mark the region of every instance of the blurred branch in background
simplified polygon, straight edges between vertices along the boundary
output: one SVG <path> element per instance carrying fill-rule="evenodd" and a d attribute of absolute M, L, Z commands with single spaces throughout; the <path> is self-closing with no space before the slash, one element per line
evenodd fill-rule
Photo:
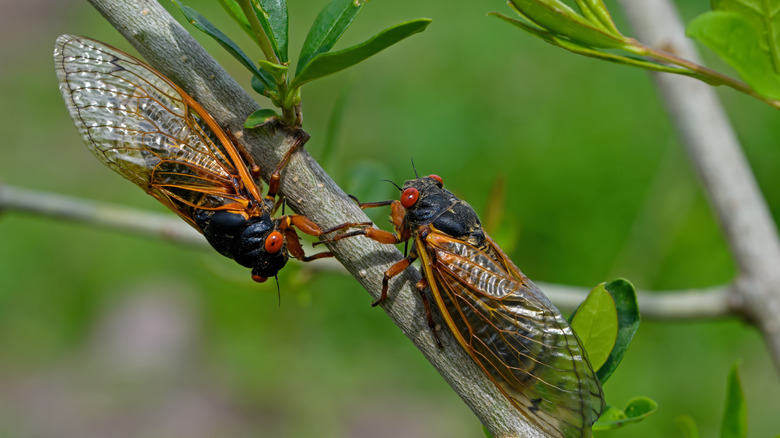
<path fill-rule="evenodd" d="M 19 211 L 59 219 L 63 219 L 146 236 L 154 238 L 161 238 L 179 244 L 196 247 L 211 248 L 203 236 L 191 227 L 174 216 L 143 211 L 114 204 L 81 199 L 69 196 L 5 185 L 0 183 L 0 211 Z"/>
<path fill-rule="evenodd" d="M 780 370 L 780 243 L 776 226 L 730 124 L 712 88 L 704 83 L 675 75 L 652 73 L 677 132 L 698 172 L 711 205 L 722 228 L 739 270 L 738 277 L 732 286 L 726 290 L 733 309 L 760 329 L 778 370 Z M 667 0 L 649 2 L 642 0 L 620 0 L 621 4 L 638 37 L 656 47 L 665 47 L 682 57 L 698 62 L 699 56 L 691 41 L 686 38 L 684 27 L 673 4 Z"/>
<path fill-rule="evenodd" d="M 162 238 L 173 243 L 201 248 L 208 250 L 212 249 L 202 235 L 179 219 L 169 214 L 152 213 L 108 203 L 85 200 L 67 196 L 4 185 L 0 185 L 0 211 L 19 211 L 58 219 L 62 219 L 155 238 Z M 729 301 L 729 297 L 736 293 L 733 285 L 700 290 L 670 291 L 639 291 L 638 297 L 643 317 L 651 319 L 689 319 L 724 317 L 735 315 L 737 311 Z M 545 283 L 538 284 L 555 304 L 564 309 L 573 310 L 583 301 L 591 290 L 587 288 Z M 324 260 L 314 264 L 305 264 L 306 268 L 313 271 L 333 271 L 347 273 L 341 264 L 331 260 Z"/>

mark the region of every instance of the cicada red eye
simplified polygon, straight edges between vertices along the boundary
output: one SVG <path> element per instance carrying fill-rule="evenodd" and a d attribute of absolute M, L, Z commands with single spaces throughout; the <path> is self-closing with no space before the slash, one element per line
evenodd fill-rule
<path fill-rule="evenodd" d="M 417 201 L 419 197 L 419 191 L 415 188 L 411 187 L 403 191 L 401 198 L 401 203 L 403 207 L 408 208 L 414 205 Z"/>
<path fill-rule="evenodd" d="M 278 253 L 282 248 L 284 240 L 282 234 L 278 231 L 274 231 L 269 234 L 265 241 L 265 249 L 267 253 L 273 254 Z"/>
<path fill-rule="evenodd" d="M 262 283 L 266 281 L 268 277 L 264 277 L 253 273 L 252 278 L 255 282 Z"/>
<path fill-rule="evenodd" d="M 443 187 L 443 180 L 440 176 L 435 174 L 432 174 L 428 176 L 428 177 L 433 179 L 438 182 L 439 187 Z"/>

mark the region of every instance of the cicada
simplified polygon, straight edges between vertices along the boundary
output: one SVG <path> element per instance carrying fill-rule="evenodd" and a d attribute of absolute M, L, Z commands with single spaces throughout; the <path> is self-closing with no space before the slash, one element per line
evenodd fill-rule
<path fill-rule="evenodd" d="M 362 208 L 390 205 L 394 233 L 354 223 L 343 224 L 324 230 L 324 234 L 339 231 L 330 241 L 361 235 L 382 243 L 391 244 L 413 241 L 409 255 L 391 266 L 384 274 L 381 295 L 374 305 L 386 300 L 389 281 L 419 259 L 423 278 L 417 285 L 425 304 L 429 325 L 435 328 L 424 290 L 428 288 L 442 318 L 459 343 L 500 390 L 523 415 L 551 435 L 566 438 L 591 436 L 591 427 L 604 409 L 603 391 L 580 341 L 560 312 L 528 277 L 523 274 L 496 243 L 484 231 L 477 215 L 471 206 L 443 187 L 443 180 L 437 174 L 404 182 L 399 200 L 360 204 Z"/>
<path fill-rule="evenodd" d="M 306 217 L 298 215 L 274 216 L 283 201 L 277 199 L 281 171 L 297 148 L 309 138 L 303 131 L 297 131 L 295 144 L 290 148 L 272 174 L 267 194 L 263 196 L 258 167 L 233 135 L 228 134 L 201 105 L 165 76 L 131 55 L 92 39 L 62 34 L 57 40 L 54 53 L 55 67 L 66 106 L 89 150 L 104 164 L 140 187 L 202 233 L 214 249 L 251 270 L 253 280 L 260 282 L 275 276 L 291 256 L 304 261 L 331 256 L 328 252 L 306 257 L 295 229 L 313 236 L 321 235 L 321 228 Z"/>

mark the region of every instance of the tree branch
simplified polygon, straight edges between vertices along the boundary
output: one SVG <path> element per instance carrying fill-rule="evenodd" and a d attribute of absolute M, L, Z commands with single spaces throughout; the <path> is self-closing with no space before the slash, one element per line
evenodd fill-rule
<path fill-rule="evenodd" d="M 245 118 L 260 107 L 243 90 L 158 3 L 150 0 L 120 2 L 108 0 L 89 0 L 93 5 L 146 59 L 150 64 L 177 83 L 207 109 L 221 125 L 234 132 L 240 132 Z M 439 333 L 445 348 L 438 349 L 425 322 L 423 310 L 413 286 L 420 277 L 416 271 L 406 270 L 391 286 L 391 296 L 382 307 L 401 330 L 420 350 L 495 437 L 515 436 L 540 437 L 545 435 L 528 423 L 500 392 L 447 331 Z M 295 154 L 283 173 L 280 191 L 294 210 L 324 227 L 348 221 L 360 222 L 369 220 L 305 151 Z M 378 298 L 384 269 L 403 256 L 395 247 L 379 244 L 363 238 L 343 240 L 329 247 L 338 259 L 374 298 Z M 290 146 L 292 139 L 284 128 L 274 127 L 243 132 L 242 141 L 261 167 L 265 179 Z"/>
<path fill-rule="evenodd" d="M 729 295 L 735 287 L 730 285 L 703 289 L 699 289 L 664 291 L 637 291 L 637 297 L 642 318 L 660 320 L 687 320 L 726 317 L 735 315 L 733 307 L 729 300 Z M 573 310 L 584 301 L 590 291 L 585 288 L 536 282 L 537 284 L 552 301 L 561 309 Z"/>
<path fill-rule="evenodd" d="M 171 214 L 162 214 L 138 210 L 114 204 L 81 199 L 69 196 L 21 188 L 0 184 L 0 211 L 18 211 L 93 225 L 154 238 L 162 238 L 173 243 L 211 250 L 210 246 L 202 235 Z M 638 291 L 638 298 L 643 318 L 662 320 L 691 319 L 724 317 L 736 315 L 729 301 L 735 286 L 730 285 L 700 290 L 668 291 Z M 589 292 L 588 288 L 545 283 L 537 283 L 556 306 L 563 310 L 573 311 L 586 297 Z M 346 273 L 342 265 L 330 259 L 324 259 L 305 266 L 313 271 L 324 270 Z"/>
<path fill-rule="evenodd" d="M 780 242 L 775 224 L 729 122 L 712 88 L 704 83 L 684 77 L 654 73 L 653 77 L 659 89 L 672 121 L 696 169 L 737 264 L 739 273 L 733 287 L 729 291 L 729 299 L 733 306 L 760 329 L 777 368 L 780 372 Z M 698 62 L 698 55 L 693 45 L 684 35 L 684 26 L 670 1 L 621 0 L 622 5 L 638 37 L 652 45 Z"/>
<path fill-rule="evenodd" d="M 33 214 L 85 223 L 125 232 L 130 232 L 156 238 L 160 238 L 184 245 L 205 248 L 211 248 L 203 236 L 183 221 L 169 214 L 161 214 L 143 211 L 118 205 L 87 200 L 51 193 L 9 186 L 0 183 L 0 211 L 15 210 Z"/>

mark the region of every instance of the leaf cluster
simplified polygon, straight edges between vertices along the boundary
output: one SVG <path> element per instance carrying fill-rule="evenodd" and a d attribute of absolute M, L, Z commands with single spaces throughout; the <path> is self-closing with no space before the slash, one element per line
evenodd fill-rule
<path fill-rule="evenodd" d="M 283 122 L 291 126 L 299 126 L 301 122 L 301 89 L 304 84 L 340 71 L 357 64 L 412 35 L 424 31 L 431 19 L 417 19 L 391 26 L 359 44 L 337 51 L 332 51 L 333 47 L 355 19 L 365 4 L 365 0 L 333 0 L 323 8 L 312 24 L 299 55 L 295 70 L 291 72 L 288 54 L 288 16 L 286 0 L 219 0 L 222 6 L 244 32 L 256 42 L 265 57 L 255 63 L 239 46 L 198 12 L 178 0 L 173 0 L 191 24 L 214 39 L 252 73 L 251 84 L 254 90 L 270 99 L 275 106 L 281 109 Z M 244 126 L 250 128 L 257 127 L 278 114 L 273 109 L 262 109 L 250 115 Z"/>
<path fill-rule="evenodd" d="M 712 0 L 713 11 L 703 14 L 692 21 L 686 32 L 713 50 L 736 70 L 745 82 L 658 49 L 645 45 L 633 38 L 624 36 L 616 27 L 608 10 L 602 0 L 574 0 L 576 10 L 560 0 L 510 0 L 509 5 L 520 17 L 513 18 L 494 11 L 489 14 L 505 21 L 551 44 L 577 54 L 615 63 L 693 77 L 714 85 L 725 85 L 748 94 L 780 109 L 780 3 L 757 0 Z"/>
<path fill-rule="evenodd" d="M 606 283 L 602 283 L 593 288 L 581 305 L 577 308 L 571 318 L 571 326 L 582 342 L 589 359 L 602 385 L 607 381 L 622 360 L 639 326 L 640 316 L 634 286 L 627 280 L 619 279 Z M 652 400 L 645 397 L 637 397 L 629 401 L 624 409 L 608 405 L 593 427 L 594 430 L 610 430 L 643 420 L 656 411 L 658 405 Z"/>

